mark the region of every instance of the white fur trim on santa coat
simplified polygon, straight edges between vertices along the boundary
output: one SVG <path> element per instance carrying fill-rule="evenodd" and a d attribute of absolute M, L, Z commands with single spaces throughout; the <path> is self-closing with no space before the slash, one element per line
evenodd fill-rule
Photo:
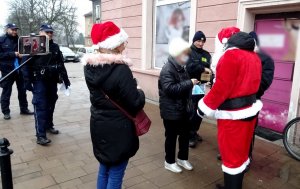
<path fill-rule="evenodd" d="M 244 109 L 231 111 L 227 110 L 217 110 L 215 114 L 215 118 L 217 119 L 234 120 L 239 120 L 244 119 L 255 116 L 262 108 L 263 107 L 263 103 L 259 100 L 257 100 L 253 105 L 249 107 Z"/>
<path fill-rule="evenodd" d="M 203 100 L 205 98 L 203 98 L 199 101 L 198 106 L 199 108 L 206 116 L 214 118 L 215 116 L 216 110 L 214 110 L 209 107 L 205 104 Z M 197 112 L 200 117 L 201 117 L 198 112 Z"/>
<path fill-rule="evenodd" d="M 263 104 L 260 100 L 256 100 L 256 101 L 253 105 L 249 107 L 244 109 L 231 111 L 227 110 L 214 110 L 209 107 L 205 104 L 203 100 L 205 98 L 203 98 L 199 101 L 198 106 L 199 108 L 206 116 L 217 119 L 234 120 L 239 120 L 248 118 L 254 116 L 262 109 L 263 105 Z M 198 112 L 197 112 L 200 117 L 201 117 Z"/>
<path fill-rule="evenodd" d="M 87 54 L 81 59 L 81 63 L 84 65 L 89 65 L 96 66 L 108 64 L 126 64 L 130 66 L 131 66 L 131 59 L 127 58 L 126 56 L 119 54 L 111 54 L 98 53 L 94 54 Z"/>
<path fill-rule="evenodd" d="M 222 164 L 222 171 L 228 174 L 232 175 L 236 175 L 242 173 L 247 167 L 250 163 L 249 157 L 240 167 L 234 168 L 229 168 Z"/>
<path fill-rule="evenodd" d="M 101 48 L 108 49 L 112 50 L 119 46 L 123 43 L 127 41 L 128 37 L 128 34 L 122 29 L 119 30 L 121 31 L 117 34 L 109 37 L 105 40 L 101 42 L 100 41 L 97 45 Z"/>

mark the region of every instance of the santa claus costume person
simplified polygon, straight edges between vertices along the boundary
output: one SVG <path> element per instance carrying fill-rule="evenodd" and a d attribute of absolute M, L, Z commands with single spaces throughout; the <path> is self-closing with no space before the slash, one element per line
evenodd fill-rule
<path fill-rule="evenodd" d="M 220 30 L 216 38 L 218 44 L 215 48 L 221 48 L 221 50 L 217 49 L 216 52 L 222 52 L 219 60 L 216 66 L 216 80 L 211 90 L 204 98 L 199 101 L 199 106 L 198 113 L 202 115 L 204 114 L 217 119 L 218 131 L 218 144 L 222 159 L 222 169 L 224 173 L 224 180 L 225 186 L 217 185 L 217 188 L 234 189 L 241 189 L 245 170 L 250 161 L 248 156 L 250 144 L 252 138 L 257 117 L 256 115 L 262 107 L 262 102 L 256 99 L 256 94 L 259 88 L 262 70 L 260 60 L 254 51 L 255 43 L 253 39 L 246 33 L 240 32 L 238 28 L 231 27 Z"/>

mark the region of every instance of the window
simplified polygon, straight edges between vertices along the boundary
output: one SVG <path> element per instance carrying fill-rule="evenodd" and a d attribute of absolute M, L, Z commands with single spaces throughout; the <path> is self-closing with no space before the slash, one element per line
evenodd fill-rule
<path fill-rule="evenodd" d="M 100 21 L 100 5 L 96 5 L 95 10 L 95 21 Z"/>
<path fill-rule="evenodd" d="M 191 10 L 191 0 L 157 0 L 155 7 L 155 24 L 154 43 L 153 41 L 154 47 L 154 68 L 160 68 L 164 65 L 167 60 L 168 56 L 168 50 L 169 42 L 173 39 L 179 37 L 183 38 L 184 40 L 189 41 L 190 34 Z"/>

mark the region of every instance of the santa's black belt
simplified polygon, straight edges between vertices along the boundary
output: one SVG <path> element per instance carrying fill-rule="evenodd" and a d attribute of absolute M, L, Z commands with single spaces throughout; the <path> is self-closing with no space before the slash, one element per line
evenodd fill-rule
<path fill-rule="evenodd" d="M 256 102 L 256 94 L 251 95 L 242 97 L 240 97 L 231 99 L 227 99 L 224 103 L 220 105 L 219 110 L 228 110 L 239 109 L 245 107 L 250 106 L 254 103 Z"/>

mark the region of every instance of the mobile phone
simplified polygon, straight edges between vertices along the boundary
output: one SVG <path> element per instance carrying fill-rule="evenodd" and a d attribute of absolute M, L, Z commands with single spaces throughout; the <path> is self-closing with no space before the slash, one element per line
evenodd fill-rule
<path fill-rule="evenodd" d="M 46 36 L 42 35 L 31 35 L 29 36 L 23 36 L 19 37 L 18 44 L 18 52 L 23 55 L 44 55 L 49 53 L 49 40 Z"/>

